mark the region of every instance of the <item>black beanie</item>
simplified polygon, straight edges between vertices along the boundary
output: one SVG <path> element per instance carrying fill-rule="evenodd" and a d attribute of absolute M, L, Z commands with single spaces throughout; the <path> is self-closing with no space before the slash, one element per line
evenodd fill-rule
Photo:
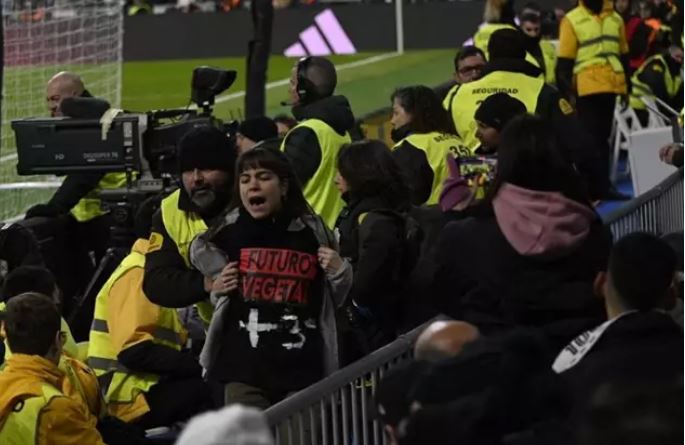
<path fill-rule="evenodd" d="M 491 36 L 488 42 L 488 46 L 489 60 L 506 58 L 515 59 L 525 59 L 526 55 L 526 44 L 524 36 L 522 32 L 516 29 L 505 28 L 495 31 Z"/>
<path fill-rule="evenodd" d="M 505 93 L 497 93 L 487 97 L 481 104 L 476 111 L 474 116 L 476 120 L 481 122 L 486 125 L 501 131 L 506 124 L 514 117 L 521 114 L 525 114 L 527 110 L 524 104 L 517 99 L 512 97 Z"/>
<path fill-rule="evenodd" d="M 250 118 L 243 121 L 238 128 L 239 133 L 255 142 L 260 142 L 269 139 L 278 137 L 278 129 L 274 121 L 267 117 L 263 116 L 261 117 Z"/>
<path fill-rule="evenodd" d="M 231 146 L 229 139 L 223 132 L 215 127 L 207 126 L 201 126 L 191 130 L 182 137 L 179 143 L 179 160 L 178 164 L 180 173 L 196 169 L 219 170 L 226 171 L 232 173 L 235 167 L 236 156 L 237 157 L 235 148 Z"/>

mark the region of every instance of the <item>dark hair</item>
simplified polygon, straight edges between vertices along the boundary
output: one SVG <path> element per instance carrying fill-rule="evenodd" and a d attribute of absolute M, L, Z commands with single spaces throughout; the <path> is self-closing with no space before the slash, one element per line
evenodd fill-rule
<path fill-rule="evenodd" d="M 409 202 L 409 189 L 398 165 L 387 146 L 380 140 L 364 140 L 344 145 L 338 153 L 337 164 L 338 171 L 348 184 L 352 195 L 361 198 L 380 195 L 395 208 L 405 208 Z"/>
<path fill-rule="evenodd" d="M 322 98 L 331 96 L 334 92 L 337 85 L 337 75 L 334 63 L 323 57 L 310 56 L 308 59 L 304 68 L 304 77 L 310 82 L 315 94 L 317 98 Z"/>
<path fill-rule="evenodd" d="M 52 272 L 48 268 L 37 266 L 19 266 L 8 274 L 5 278 L 2 291 L 2 300 L 7 301 L 16 296 L 24 293 L 31 292 L 52 296 L 57 286 L 55 278 Z"/>
<path fill-rule="evenodd" d="M 398 88 L 392 95 L 391 102 L 397 100 L 399 104 L 407 113 L 411 115 L 411 120 L 408 125 L 409 129 L 413 132 L 418 133 L 427 133 L 435 131 L 454 134 L 454 124 L 448 113 L 442 105 L 439 98 L 433 90 L 428 87 L 421 85 Z"/>
<path fill-rule="evenodd" d="M 488 50 L 490 61 L 501 59 L 525 59 L 526 55 L 526 40 L 524 34 L 518 29 L 503 28 L 496 31 L 492 34 L 488 43 Z"/>
<path fill-rule="evenodd" d="M 455 56 L 454 61 L 454 65 L 455 71 L 459 71 L 459 63 L 466 58 L 478 55 L 482 57 L 485 62 L 486 57 L 483 51 L 479 48 L 475 46 L 470 45 L 466 45 L 459 49 Z"/>
<path fill-rule="evenodd" d="M 676 267 L 676 260 L 675 253 L 666 242 L 653 235 L 646 233 L 637 232 L 625 236 L 615 243 L 610 253 L 608 270 L 610 283 L 616 291 L 625 309 L 632 310 L 647 311 L 660 306 L 665 301 L 668 289 L 672 286 Z"/>
<path fill-rule="evenodd" d="M 527 114 L 523 114 L 515 117 L 505 126 L 501 134 L 495 178 L 488 194 L 490 199 L 494 198 L 501 186 L 506 182 L 526 189 L 549 192 L 559 192 L 568 198 L 589 206 L 589 202 L 586 191 L 578 175 L 569 163 L 563 157 L 557 145 L 555 136 L 548 121 L 540 117 Z"/>
<path fill-rule="evenodd" d="M 48 297 L 42 294 L 30 292 L 16 296 L 7 303 L 3 316 L 5 332 L 10 350 L 15 353 L 44 356 L 49 352 L 61 327 L 60 315 L 54 302 Z"/>
<path fill-rule="evenodd" d="M 244 153 L 237 159 L 235 175 L 233 201 L 231 208 L 243 208 L 242 201 L 240 195 L 240 175 L 247 170 L 261 168 L 272 171 L 278 177 L 280 181 L 288 183 L 288 191 L 283 203 L 283 211 L 289 216 L 293 218 L 314 213 L 303 195 L 302 187 L 289 161 L 281 151 L 261 147 L 257 147 Z"/>
<path fill-rule="evenodd" d="M 529 22 L 537 24 L 541 24 L 541 19 L 540 15 L 533 13 L 526 13 L 521 16 L 519 20 L 522 25 L 525 22 Z"/>

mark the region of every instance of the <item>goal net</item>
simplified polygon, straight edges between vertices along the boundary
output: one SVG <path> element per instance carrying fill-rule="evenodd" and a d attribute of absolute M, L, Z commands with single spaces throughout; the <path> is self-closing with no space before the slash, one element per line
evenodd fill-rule
<path fill-rule="evenodd" d="M 48 200 L 61 179 L 53 176 L 17 176 L 16 171 L 16 150 L 14 136 L 9 122 L 14 119 L 49 115 L 46 100 L 46 82 L 57 72 L 67 70 L 79 74 L 92 95 L 106 99 L 114 106 L 120 106 L 121 93 L 123 30 L 123 6 L 121 0 L 0 0 L 2 4 L 2 16 L 4 31 L 4 68 L 2 88 L 2 121 L 0 131 L 0 221 L 14 218 L 23 214 L 31 205 Z"/>

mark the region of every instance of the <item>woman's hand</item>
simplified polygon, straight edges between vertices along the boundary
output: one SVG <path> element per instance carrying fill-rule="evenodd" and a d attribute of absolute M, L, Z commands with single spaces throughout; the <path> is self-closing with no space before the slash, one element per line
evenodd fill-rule
<path fill-rule="evenodd" d="M 226 294 L 238 289 L 239 281 L 239 271 L 237 262 L 229 262 L 222 270 L 218 277 L 212 282 L 211 291 L 218 294 Z"/>
<path fill-rule="evenodd" d="M 320 247 L 318 251 L 318 260 L 320 265 L 324 271 L 330 274 L 334 274 L 340 270 L 343 265 L 343 261 L 338 252 L 330 248 L 326 247 Z"/>

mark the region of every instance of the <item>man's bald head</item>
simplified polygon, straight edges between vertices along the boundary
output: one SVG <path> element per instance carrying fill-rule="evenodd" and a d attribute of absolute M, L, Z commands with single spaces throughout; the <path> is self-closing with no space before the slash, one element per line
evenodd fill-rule
<path fill-rule="evenodd" d="M 83 95 L 85 88 L 81 77 L 74 73 L 63 71 L 53 76 L 47 83 L 47 98 L 48 108 L 52 116 L 54 117 L 63 115 L 60 109 L 60 105 L 62 100 L 69 97 L 77 97 Z"/>
<path fill-rule="evenodd" d="M 334 64 L 326 58 L 320 57 L 312 56 L 303 61 L 299 61 L 293 68 L 291 75 L 289 94 L 293 103 L 303 103 L 302 99 L 297 92 L 299 89 L 307 89 L 308 95 L 306 102 L 310 103 L 316 100 L 327 97 L 332 96 L 337 85 L 337 73 Z M 307 83 L 306 87 L 298 84 L 300 80 L 297 74 L 301 64 L 305 64 L 302 66 L 304 79 Z"/>
<path fill-rule="evenodd" d="M 435 362 L 458 355 L 461 351 L 464 345 L 477 339 L 480 335 L 478 329 L 474 326 L 468 323 L 459 321 L 436 321 L 430 325 L 419 335 L 414 348 L 414 355 L 417 360 L 423 360 L 431 362 Z"/>

